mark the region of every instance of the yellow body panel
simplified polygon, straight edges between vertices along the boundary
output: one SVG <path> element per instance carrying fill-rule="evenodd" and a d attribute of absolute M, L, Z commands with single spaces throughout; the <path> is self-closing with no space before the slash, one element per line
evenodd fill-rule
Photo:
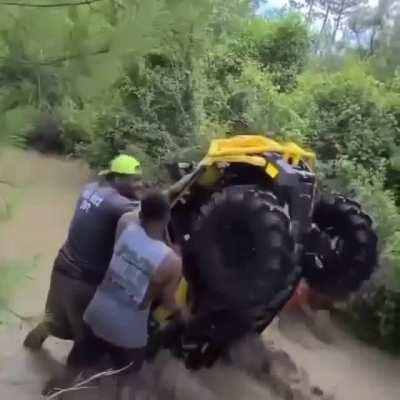
<path fill-rule="evenodd" d="M 207 167 L 202 174 L 198 177 L 197 182 L 199 185 L 207 187 L 212 186 L 221 176 L 221 171 L 214 165 Z"/>
<path fill-rule="evenodd" d="M 292 160 L 292 164 L 297 165 L 302 160 L 314 165 L 316 157 L 315 153 L 305 150 L 296 144 L 291 142 L 285 143 L 281 143 L 266 137 L 259 135 L 241 135 L 230 138 L 220 139 L 216 139 L 212 141 L 208 152 L 204 160 L 205 165 L 210 165 L 216 162 L 226 161 L 227 162 L 242 162 L 261 167 L 266 165 L 265 159 L 260 154 L 267 152 L 275 152 L 281 154 L 286 161 Z M 261 159 L 265 160 L 262 163 Z"/>
<path fill-rule="evenodd" d="M 177 304 L 182 306 L 187 304 L 188 297 L 188 285 L 187 281 L 183 278 L 182 278 L 175 296 Z M 153 317 L 160 323 L 162 324 L 166 322 L 170 316 L 170 313 L 164 308 L 160 306 L 155 309 L 153 313 Z"/>
<path fill-rule="evenodd" d="M 283 146 L 277 142 L 273 140 L 260 135 L 239 135 L 231 138 L 221 139 L 214 139 L 211 143 L 207 156 L 212 158 L 217 157 L 234 155 L 253 154 L 258 154 L 268 151 L 283 152 Z"/>
<path fill-rule="evenodd" d="M 266 165 L 266 161 L 263 157 L 259 156 L 253 156 L 238 154 L 236 155 L 225 155 L 213 156 L 211 157 L 207 156 L 202 160 L 203 165 L 212 165 L 219 162 L 224 162 L 233 163 L 235 162 L 240 163 L 244 163 L 249 164 L 255 166 L 263 167 Z"/>
<path fill-rule="evenodd" d="M 266 168 L 265 171 L 270 177 L 274 179 L 279 173 L 279 169 L 274 165 L 271 163 L 269 163 Z"/>
<path fill-rule="evenodd" d="M 288 142 L 290 143 L 285 144 L 283 153 L 282 153 L 285 160 L 288 161 L 291 157 L 294 165 L 298 165 L 298 164 L 301 160 L 305 160 L 313 165 L 315 163 L 316 157 L 315 153 L 308 151 L 307 151 L 300 147 L 296 144 L 292 142 Z"/>

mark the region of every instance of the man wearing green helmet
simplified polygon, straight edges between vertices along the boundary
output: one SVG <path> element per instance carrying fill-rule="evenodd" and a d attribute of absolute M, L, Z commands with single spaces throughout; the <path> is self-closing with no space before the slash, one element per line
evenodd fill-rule
<path fill-rule="evenodd" d="M 50 335 L 58 337 L 62 339 L 79 341 L 85 334 L 85 326 L 83 322 L 83 314 L 97 287 L 102 280 L 109 264 L 113 251 L 115 232 L 118 221 L 123 214 L 139 209 L 140 203 L 144 189 L 140 162 L 133 157 L 126 155 L 120 155 L 111 161 L 109 169 L 101 172 L 97 181 L 89 183 L 82 188 L 70 226 L 67 238 L 59 252 L 54 263 L 46 305 L 46 317 L 40 324 L 29 333 L 25 340 L 24 346 L 32 350 L 39 350 L 46 339 Z"/>

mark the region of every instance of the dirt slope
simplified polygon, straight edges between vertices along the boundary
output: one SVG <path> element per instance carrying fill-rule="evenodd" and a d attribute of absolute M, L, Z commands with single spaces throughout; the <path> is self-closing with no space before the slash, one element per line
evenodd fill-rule
<path fill-rule="evenodd" d="M 29 264 L 36 258 L 38 266 L 32 271 L 32 280 L 26 282 L 26 286 L 20 288 L 15 300 L 15 308 L 24 315 L 35 315 L 41 312 L 49 281 L 49 271 L 55 255 L 66 236 L 68 224 L 71 217 L 78 190 L 82 183 L 88 179 L 89 173 L 88 169 L 82 162 L 45 157 L 32 152 L 7 151 L 0 154 L 0 179 L 11 182 L 16 188 L 0 186 L 0 194 L 7 199 L 11 198 L 14 211 L 13 216 L 10 220 L 0 224 L 0 261 L 17 260 Z"/>
<path fill-rule="evenodd" d="M 290 354 L 294 361 L 302 366 L 312 378 L 313 382 L 317 384 L 327 392 L 333 394 L 336 400 L 391 400 L 400 399 L 400 386 L 398 382 L 400 367 L 400 361 L 351 337 L 333 324 L 329 326 L 332 339 L 332 343 L 328 345 L 322 343 L 315 339 L 305 327 L 298 323 L 291 321 L 283 333 L 272 328 L 266 335 L 275 342 L 277 346 L 283 348 Z"/>
<path fill-rule="evenodd" d="M 12 151 L 2 155 L 0 159 L 0 178 L 12 181 L 23 188 L 12 220 L 0 226 L 0 259 L 4 260 L 16 258 L 28 261 L 39 255 L 38 264 L 32 274 L 32 280 L 27 280 L 24 286 L 20 287 L 13 303 L 14 310 L 25 316 L 39 316 L 42 310 L 49 282 L 49 274 L 53 258 L 64 239 L 78 189 L 89 177 L 88 169 L 81 163 L 40 156 L 34 153 Z M 289 323 L 283 336 L 274 326 L 264 335 L 270 346 L 287 351 L 298 367 L 294 367 L 289 357 L 279 355 L 275 364 L 283 376 L 293 375 L 293 381 L 304 387 L 310 385 L 307 372 L 313 385 L 317 385 L 326 393 L 333 393 L 336 400 L 396 400 L 400 398 L 400 386 L 398 382 L 400 363 L 386 355 L 357 342 L 332 326 L 334 341 L 333 345 L 325 345 L 313 338 L 309 332 L 295 323 Z M 69 347 L 68 343 L 51 339 L 46 344 L 46 351 L 34 356 L 21 348 L 21 342 L 30 324 L 17 322 L 5 328 L 0 327 L 0 399 L 39 400 L 42 386 L 50 376 L 60 368 Z M 157 372 L 157 380 L 163 384 L 166 391 L 160 398 L 189 399 L 230 399 L 274 400 L 278 398 L 271 391 L 264 376 L 253 377 L 241 370 L 222 366 L 194 375 L 187 372 L 177 363 L 168 359 Z M 253 350 L 246 355 L 248 364 L 254 361 L 258 352 Z M 299 391 L 295 393 L 295 400 L 307 399 Z M 0 187 L 1 193 L 9 195 L 12 190 Z M 89 392 L 79 398 L 87 400 L 91 398 Z"/>

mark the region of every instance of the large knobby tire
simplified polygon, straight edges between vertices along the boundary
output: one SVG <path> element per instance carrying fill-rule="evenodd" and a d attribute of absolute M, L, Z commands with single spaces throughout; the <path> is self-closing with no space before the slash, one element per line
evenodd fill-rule
<path fill-rule="evenodd" d="M 250 318 L 254 330 L 260 331 L 264 329 L 290 296 L 298 280 L 299 270 L 294 263 L 294 242 L 292 238 L 290 219 L 287 213 L 279 204 L 273 193 L 246 186 L 232 186 L 219 193 L 214 194 L 208 204 L 203 207 L 184 256 L 187 267 L 186 274 L 194 296 L 194 312 L 203 314 L 219 308 L 226 308 L 243 316 L 247 313 L 251 314 Z"/>
<path fill-rule="evenodd" d="M 342 196 L 335 196 L 332 201 L 324 200 L 320 201 L 316 206 L 313 219 L 315 225 L 306 247 L 304 261 L 304 273 L 310 285 L 322 293 L 337 299 L 342 299 L 359 289 L 364 282 L 370 278 L 378 262 L 377 236 L 372 226 L 371 218 L 363 212 L 359 204 Z"/>

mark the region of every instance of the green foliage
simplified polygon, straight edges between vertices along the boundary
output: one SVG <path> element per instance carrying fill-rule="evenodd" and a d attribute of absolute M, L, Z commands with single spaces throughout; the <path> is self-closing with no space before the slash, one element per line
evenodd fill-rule
<path fill-rule="evenodd" d="M 284 19 L 280 19 L 267 23 L 263 19 L 253 21 L 246 33 L 248 40 L 253 44 L 256 59 L 260 64 L 271 72 L 274 78 L 274 83 L 281 90 L 290 90 L 295 86 L 298 74 L 302 71 L 307 61 L 308 53 L 310 46 L 310 34 L 302 20 L 295 15 L 290 15 Z"/>
<path fill-rule="evenodd" d="M 400 129 L 398 113 L 399 95 L 395 81 L 389 84 L 384 84 L 376 80 L 368 71 L 368 65 L 353 60 L 342 66 L 340 72 L 322 73 L 314 71 L 301 77 L 298 92 L 290 94 L 290 100 L 302 118 L 310 121 L 308 126 L 312 129 L 305 135 L 325 163 L 324 167 L 325 173 L 325 183 L 341 192 L 348 192 L 362 203 L 376 223 L 381 250 L 380 271 L 369 285 L 350 303 L 348 312 L 356 331 L 366 339 L 371 340 L 392 351 L 400 351 L 400 214 L 398 206 L 399 192 L 399 176 L 396 163 L 400 138 Z M 297 97 L 301 96 L 309 107 L 303 107 Z"/>
<path fill-rule="evenodd" d="M 2 7 L 1 21 L 5 33 L 0 38 L 0 79 L 3 83 L 0 95 L 0 106 L 6 121 L 4 131 L 19 132 L 19 137 L 29 135 L 29 143 L 41 149 L 55 150 L 87 156 L 92 164 L 100 166 L 111 155 L 133 143 L 158 161 L 162 159 L 162 155 L 174 149 L 193 145 L 198 139 L 204 120 L 224 127 L 234 121 L 242 121 L 244 125 L 261 130 L 276 129 L 275 108 L 280 108 L 276 93 L 294 87 L 298 74 L 305 65 L 309 43 L 308 30 L 298 17 L 290 16 L 282 20 L 267 21 L 252 17 L 250 0 L 236 0 L 231 2 L 206 0 L 186 2 L 181 0 L 113 1 L 97 2 L 88 7 L 83 6 L 67 8 L 57 7 L 47 9 L 12 7 Z M 116 128 L 124 130 L 111 145 L 109 140 Z M 42 124 L 45 118 L 53 120 L 53 124 Z M 52 32 L 52 41 L 47 40 L 48 32 Z M 110 104 L 116 104 L 111 114 Z"/>
<path fill-rule="evenodd" d="M 189 8 L 184 8 L 184 1 L 150 0 L 145 2 L 135 1 L 119 1 L 112 0 L 105 2 L 97 2 L 89 7 L 58 8 L 44 9 L 40 8 L 1 7 L 1 22 L 5 32 L 0 38 L 0 54 L 2 61 L 0 68 L 0 80 L 3 84 L 0 96 L 0 108 L 5 121 L 3 132 L 17 132 L 25 135 L 32 130 L 34 118 L 28 111 L 34 111 L 38 117 L 44 112 L 50 111 L 59 117 L 61 125 L 66 125 L 61 140 L 68 142 L 68 134 L 84 140 L 92 134 L 91 127 L 85 126 L 83 130 L 74 123 L 70 124 L 86 107 L 86 103 L 95 103 L 102 106 L 107 104 L 104 96 L 119 83 L 124 74 L 125 67 L 135 60 L 162 49 L 175 34 L 183 37 L 193 29 L 193 23 L 197 20 L 201 22 L 204 13 L 210 12 L 210 0 L 200 0 L 190 13 Z M 71 143 L 65 143 L 63 151 L 71 151 Z M 47 40 L 50 31 L 52 40 Z M 28 126 L 25 121 L 31 122 Z"/>
<path fill-rule="evenodd" d="M 400 344 L 398 338 L 398 334 L 400 330 L 400 292 L 385 288 L 378 285 L 370 285 L 363 295 L 359 296 L 352 301 L 349 306 L 350 316 L 350 323 L 357 335 L 361 338 L 375 345 L 377 344 L 381 347 L 391 352 L 400 353 Z"/>
<path fill-rule="evenodd" d="M 340 72 L 334 73 L 311 71 L 303 75 L 299 82 L 299 87 L 294 93 L 290 94 L 292 104 L 299 107 L 298 112 L 302 117 L 309 120 L 309 131 L 304 133 L 312 144 L 322 160 L 331 160 L 346 154 L 350 159 L 367 167 L 390 155 L 393 144 L 400 140 L 398 121 L 389 100 L 390 96 L 396 97 L 395 93 L 388 93 L 381 83 L 368 74 L 366 66 L 358 62 L 350 61 Z"/>

